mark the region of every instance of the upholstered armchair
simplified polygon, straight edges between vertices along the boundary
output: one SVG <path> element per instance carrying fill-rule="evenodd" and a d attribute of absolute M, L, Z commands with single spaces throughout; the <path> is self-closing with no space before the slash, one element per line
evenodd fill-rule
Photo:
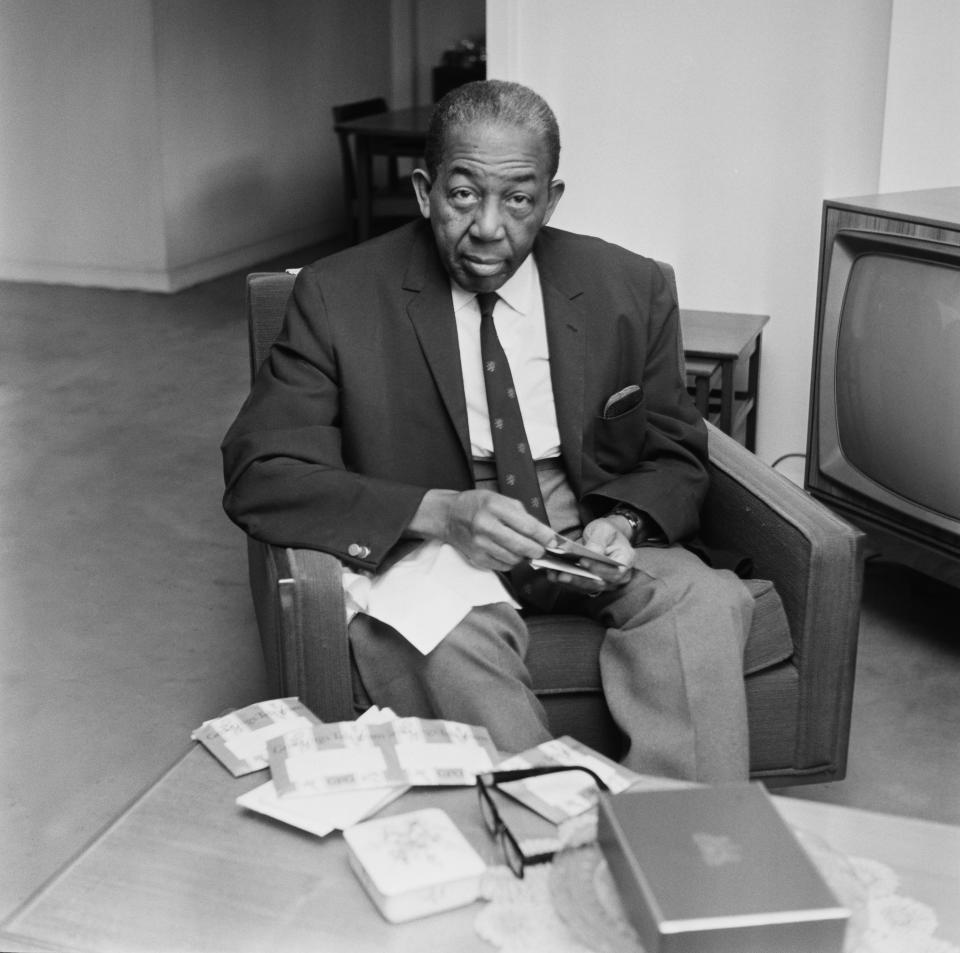
<path fill-rule="evenodd" d="M 719 430 L 709 426 L 711 486 L 702 516 L 702 536 L 706 545 L 750 555 L 754 568 L 748 583 L 757 603 L 746 651 L 744 669 L 750 728 L 751 776 L 775 785 L 842 779 L 845 775 L 852 699 L 862 577 L 861 534 Z M 351 659 L 346 632 L 340 563 L 327 553 L 270 546 L 252 538 L 248 540 L 250 582 L 271 690 L 278 695 L 296 695 L 325 722 L 355 718 Z M 531 646 L 528 661 L 536 691 L 545 704 L 554 734 L 569 734 L 599 750 L 616 757 L 622 739 L 608 712 L 600 687 L 598 651 L 603 629 L 581 617 L 548 615 L 530 618 Z M 278 332 L 294 278 L 286 273 L 261 273 L 248 276 L 247 299 L 251 376 L 256 372 Z M 663 272 L 674 282 L 673 269 L 662 264 Z"/>

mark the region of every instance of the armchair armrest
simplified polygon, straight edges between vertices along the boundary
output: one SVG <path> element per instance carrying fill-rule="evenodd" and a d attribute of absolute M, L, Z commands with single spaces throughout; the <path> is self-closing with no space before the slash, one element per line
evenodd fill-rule
<path fill-rule="evenodd" d="M 794 765 L 799 773 L 827 764 L 844 769 L 851 711 L 862 576 L 862 534 L 719 430 L 709 426 L 711 486 L 702 516 L 702 535 L 708 544 L 750 555 L 757 576 L 773 581 L 784 605 L 794 645 L 792 663 L 799 670 Z M 353 719 L 352 667 L 346 628 L 340 563 L 334 556 L 310 550 L 281 548 L 248 538 L 250 581 L 271 689 L 279 696 L 296 695 L 325 722 Z"/>
<path fill-rule="evenodd" d="M 863 570 L 861 533 L 716 428 L 709 425 L 711 486 L 702 516 L 702 534 L 708 543 L 752 557 L 756 576 L 772 580 L 784 604 L 795 648 L 793 662 L 801 671 L 796 765 L 811 766 L 829 758 L 823 747 L 838 738 L 845 748 L 851 711 Z M 837 752 L 839 764 L 845 764 L 845 751 Z"/>
<path fill-rule="evenodd" d="M 311 550 L 276 547 L 248 537 L 250 583 L 270 686 L 277 696 L 298 695 L 303 703 L 323 721 L 348 720 L 354 718 L 351 667 L 341 576 L 341 562 L 331 555 Z"/>

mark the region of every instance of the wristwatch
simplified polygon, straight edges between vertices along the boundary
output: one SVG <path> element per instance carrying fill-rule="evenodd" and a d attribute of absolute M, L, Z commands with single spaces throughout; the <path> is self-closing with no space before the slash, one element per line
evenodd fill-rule
<path fill-rule="evenodd" d="M 613 516 L 619 516 L 627 522 L 630 528 L 629 541 L 631 546 L 635 547 L 640 540 L 641 533 L 644 531 L 646 521 L 638 511 L 624 504 L 617 504 L 608 515 Z"/>
<path fill-rule="evenodd" d="M 626 504 L 619 503 L 612 509 L 608 515 L 622 517 L 628 524 L 630 528 L 630 534 L 629 541 L 631 546 L 635 547 L 642 542 L 662 544 L 666 542 L 666 538 L 660 533 L 655 531 L 659 529 L 650 518 Z"/>

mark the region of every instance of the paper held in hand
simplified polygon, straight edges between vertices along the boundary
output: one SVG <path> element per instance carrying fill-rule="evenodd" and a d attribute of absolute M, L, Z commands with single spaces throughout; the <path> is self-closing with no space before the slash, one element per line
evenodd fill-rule
<path fill-rule="evenodd" d="M 549 555 L 566 560 L 573 560 L 586 559 L 602 564 L 618 568 L 623 568 L 624 564 L 602 553 L 595 552 L 576 540 L 558 534 L 555 538 L 554 544 L 546 548 Z"/>
<path fill-rule="evenodd" d="M 598 563 L 622 569 L 624 564 L 601 553 L 594 552 L 582 544 L 570 538 L 556 535 L 554 545 L 548 547 L 544 556 L 530 560 L 530 565 L 535 569 L 545 569 L 593 580 L 599 582 L 604 582 L 600 576 L 580 564 L 581 560 L 591 560 Z"/>

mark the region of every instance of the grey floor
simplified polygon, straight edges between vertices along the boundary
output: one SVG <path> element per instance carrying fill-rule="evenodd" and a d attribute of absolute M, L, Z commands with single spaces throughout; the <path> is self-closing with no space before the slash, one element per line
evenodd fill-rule
<path fill-rule="evenodd" d="M 0 720 L 0 797 L 0 918 L 6 914 L 81 847 L 188 747 L 190 731 L 208 716 L 264 697 L 265 686 L 246 582 L 243 538 L 221 513 L 219 442 L 248 386 L 241 273 L 170 296 L 53 286 L 0 284 Z M 887 564 L 868 569 L 848 778 L 832 785 L 795 789 L 800 796 L 960 824 L 960 594 Z M 283 262 L 300 265 L 315 254 L 308 250 Z"/>

